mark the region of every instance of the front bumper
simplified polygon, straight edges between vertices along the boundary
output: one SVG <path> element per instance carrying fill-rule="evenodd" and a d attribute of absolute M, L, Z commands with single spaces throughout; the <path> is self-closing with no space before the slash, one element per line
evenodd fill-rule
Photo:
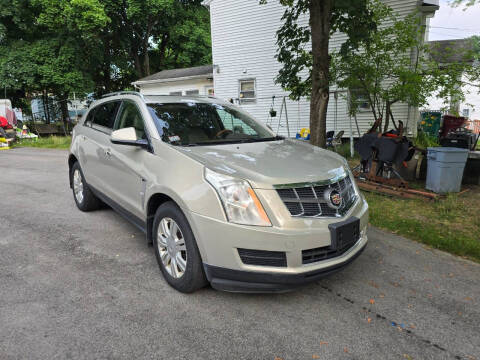
<path fill-rule="evenodd" d="M 322 219 L 296 218 L 294 226 L 276 227 L 259 227 L 238 225 L 214 219 L 190 212 L 188 217 L 200 251 L 204 265 L 206 276 L 214 288 L 227 291 L 252 292 L 282 292 L 315 281 L 319 278 L 330 274 L 343 268 L 353 261 L 364 249 L 367 243 L 366 229 L 368 222 L 368 206 L 363 199 L 352 208 L 347 217 L 340 219 Z M 337 223 L 350 217 L 360 218 L 361 237 L 355 244 L 339 256 L 306 264 L 302 259 L 302 251 L 319 248 L 331 245 L 331 236 L 328 224 Z M 245 249 L 284 252 L 286 256 L 286 266 L 281 267 L 260 265 L 250 265 L 243 262 L 238 252 L 238 248 Z"/>
<path fill-rule="evenodd" d="M 254 293 L 278 293 L 290 291 L 306 284 L 314 282 L 321 278 L 329 275 L 341 270 L 355 260 L 363 251 L 366 247 L 366 244 L 344 262 L 307 272 L 294 274 L 242 271 L 228 269 L 204 264 L 204 269 L 208 280 L 213 288 L 218 290 L 231 292 Z"/>

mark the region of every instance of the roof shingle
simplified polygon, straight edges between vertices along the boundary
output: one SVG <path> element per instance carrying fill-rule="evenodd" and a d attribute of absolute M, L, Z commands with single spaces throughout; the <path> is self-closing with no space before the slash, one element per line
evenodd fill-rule
<path fill-rule="evenodd" d="M 178 69 L 165 70 L 137 80 L 137 82 L 162 80 L 180 78 L 195 76 L 203 76 L 201 75 L 209 76 L 213 76 L 213 65 L 206 65 L 202 66 Z"/>

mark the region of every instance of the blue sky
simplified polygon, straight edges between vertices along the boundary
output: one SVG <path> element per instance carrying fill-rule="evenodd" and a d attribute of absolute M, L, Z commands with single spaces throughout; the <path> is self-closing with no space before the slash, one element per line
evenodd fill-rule
<path fill-rule="evenodd" d="M 449 6 L 447 0 L 440 0 L 440 8 L 430 22 L 430 31 L 429 40 L 433 40 L 456 39 L 469 37 L 473 35 L 480 35 L 480 4 L 466 8 L 465 12 L 463 7 L 453 8 Z"/>

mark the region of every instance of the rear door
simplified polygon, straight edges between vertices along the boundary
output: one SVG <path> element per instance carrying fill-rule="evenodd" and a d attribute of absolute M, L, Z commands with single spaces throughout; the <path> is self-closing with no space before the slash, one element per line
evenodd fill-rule
<path fill-rule="evenodd" d="M 82 167 L 87 183 L 97 190 L 110 197 L 112 193 L 105 174 L 108 168 L 110 141 L 110 137 L 118 110 L 120 106 L 121 101 L 110 101 L 99 104 L 91 110 L 84 124 L 85 127 L 83 132 L 84 136 L 82 145 L 83 151 L 83 162 Z"/>
<path fill-rule="evenodd" d="M 110 143 L 110 150 L 111 153 L 108 170 L 105 174 L 108 180 L 109 185 L 114 195 L 114 200 L 125 209 L 140 219 L 144 218 L 143 211 L 143 207 L 145 199 L 145 192 L 148 180 L 147 170 L 145 164 L 148 160 L 154 156 L 149 150 L 140 147 L 115 144 Z M 136 130 L 137 139 L 149 139 L 144 120 L 139 107 L 133 100 L 124 100 L 121 106 L 114 126 L 114 130 L 132 127 Z"/>

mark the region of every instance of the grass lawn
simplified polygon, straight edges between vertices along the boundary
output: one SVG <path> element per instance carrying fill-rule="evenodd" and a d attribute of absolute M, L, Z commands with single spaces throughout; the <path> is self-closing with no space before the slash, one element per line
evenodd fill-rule
<path fill-rule="evenodd" d="M 26 139 L 21 140 L 15 143 L 14 147 L 33 147 L 40 148 L 63 149 L 69 149 L 71 142 L 71 136 L 51 136 L 49 137 L 41 137 L 36 140 Z"/>
<path fill-rule="evenodd" d="M 384 229 L 442 250 L 480 262 L 480 187 L 471 185 L 468 192 L 461 195 L 450 194 L 443 199 L 436 201 L 415 200 L 395 198 L 368 192 L 364 192 L 365 196 L 370 207 L 370 223 L 375 226 Z"/>

